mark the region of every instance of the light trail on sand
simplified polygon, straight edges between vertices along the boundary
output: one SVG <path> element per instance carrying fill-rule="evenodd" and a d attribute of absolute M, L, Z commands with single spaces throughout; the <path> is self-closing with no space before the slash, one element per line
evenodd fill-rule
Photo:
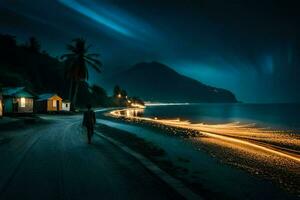
<path fill-rule="evenodd" d="M 242 124 L 236 123 L 216 124 L 212 125 L 208 124 L 198 123 L 192 123 L 188 121 L 182 121 L 178 119 L 159 119 L 155 118 L 143 117 L 138 116 L 138 113 L 143 112 L 143 109 L 134 109 L 130 108 L 128 109 L 124 109 L 116 110 L 109 112 L 109 115 L 113 117 L 124 117 L 130 119 L 136 119 L 164 125 L 167 126 L 177 128 L 181 128 L 190 130 L 199 131 L 202 135 L 220 140 L 243 145 L 250 147 L 269 153 L 292 160 L 300 164 L 300 156 L 298 150 L 292 150 L 288 152 L 288 148 L 283 148 L 279 146 L 282 145 L 299 149 L 300 145 L 300 140 L 299 136 L 287 134 L 282 131 L 271 130 L 260 128 L 255 127 L 254 124 Z"/>

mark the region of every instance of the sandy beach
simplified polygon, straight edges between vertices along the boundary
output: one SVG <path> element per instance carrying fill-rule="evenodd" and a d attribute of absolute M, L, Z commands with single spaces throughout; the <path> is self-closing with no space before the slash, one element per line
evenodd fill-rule
<path fill-rule="evenodd" d="M 181 122 L 177 120 L 162 120 L 126 115 L 129 112 L 137 112 L 132 110 L 119 110 L 107 113 L 99 119 L 99 123 L 106 126 L 105 130 L 111 127 L 133 134 L 138 138 L 143 138 L 146 142 L 150 142 L 164 154 L 159 156 L 146 155 L 152 158 L 164 168 L 167 160 L 168 167 L 164 169 L 172 168 L 170 173 L 182 179 L 194 189 L 205 193 L 209 196 L 216 196 L 220 193 L 228 195 L 228 198 L 240 198 L 247 194 L 252 193 L 249 198 L 263 198 L 283 199 L 296 198 L 300 195 L 299 145 L 299 137 L 295 136 L 291 140 L 289 135 L 285 135 L 278 133 L 274 139 L 268 138 L 271 134 L 266 131 L 263 137 L 258 137 L 258 131 L 249 127 L 243 127 L 235 125 L 235 130 L 231 127 L 210 127 L 202 125 L 203 130 L 193 124 L 185 121 Z M 251 139 L 245 132 L 253 129 Z M 292 144 L 293 148 L 288 148 Z M 242 189 L 240 185 L 244 186 Z"/>

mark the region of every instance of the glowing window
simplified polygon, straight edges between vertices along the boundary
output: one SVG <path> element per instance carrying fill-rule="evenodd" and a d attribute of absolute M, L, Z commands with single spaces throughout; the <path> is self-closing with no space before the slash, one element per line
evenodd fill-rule
<path fill-rule="evenodd" d="M 20 107 L 24 107 L 23 108 L 26 106 L 26 100 L 23 96 L 20 101 Z"/>
<path fill-rule="evenodd" d="M 53 100 L 53 107 L 56 107 L 57 105 L 56 100 Z"/>

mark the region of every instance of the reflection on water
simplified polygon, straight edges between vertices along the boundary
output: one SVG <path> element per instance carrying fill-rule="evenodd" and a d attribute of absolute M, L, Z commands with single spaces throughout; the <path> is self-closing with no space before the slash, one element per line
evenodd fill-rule
<path fill-rule="evenodd" d="M 117 111 L 114 113 L 119 116 L 124 116 L 128 118 L 137 117 L 142 117 L 144 112 L 144 109 L 138 108 L 134 108 L 130 109 L 126 109 Z"/>
<path fill-rule="evenodd" d="M 296 134 L 292 131 L 270 129 L 270 128 L 257 127 L 254 123 L 245 123 L 235 122 L 214 124 L 196 123 L 191 123 L 190 121 L 177 119 L 163 119 L 155 117 L 146 117 L 143 109 L 125 109 L 112 111 L 107 115 L 118 118 L 125 118 L 133 121 L 148 122 L 163 125 L 158 127 L 164 128 L 169 133 L 175 133 L 184 130 L 183 132 L 188 135 L 195 135 L 190 133 L 199 132 L 196 136 L 183 140 L 189 142 L 197 149 L 204 149 L 211 155 L 218 158 L 220 160 L 248 171 L 255 174 L 258 174 L 269 179 L 273 180 L 283 186 L 286 190 L 295 192 L 300 196 L 300 135 Z"/>
<path fill-rule="evenodd" d="M 271 127 L 277 129 L 285 129 L 300 130 L 300 104 L 193 104 L 189 105 L 179 105 L 157 106 L 150 106 L 145 109 L 144 116 L 152 118 L 155 117 L 167 119 L 179 118 L 184 120 L 188 120 L 194 123 L 216 124 L 237 122 L 246 123 L 254 123 L 259 126 L 264 127 Z"/>
<path fill-rule="evenodd" d="M 143 117 L 143 109 L 125 109 L 123 110 L 119 110 L 111 111 L 110 115 L 117 117 L 121 117 L 120 116 L 133 119 L 137 119 L 161 124 L 172 127 L 199 131 L 203 137 L 203 135 L 215 139 L 214 142 L 215 144 L 218 140 L 220 145 L 224 144 L 224 141 L 231 143 L 233 148 L 235 144 L 243 145 L 245 152 L 253 148 L 259 151 L 256 153 L 261 153 L 261 151 L 275 155 L 295 161 L 300 163 L 300 136 L 297 134 L 292 134 L 292 132 L 286 131 L 272 130 L 264 128 L 259 128 L 254 125 L 256 124 L 242 124 L 237 122 L 231 123 L 218 124 L 214 124 L 192 123 L 188 121 L 183 121 L 179 119 L 159 119 L 155 118 Z"/>

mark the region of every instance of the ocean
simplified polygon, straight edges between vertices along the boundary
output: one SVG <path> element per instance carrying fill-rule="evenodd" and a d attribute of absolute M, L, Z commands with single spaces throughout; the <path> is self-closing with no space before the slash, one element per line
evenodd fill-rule
<path fill-rule="evenodd" d="M 244 103 L 230 104 L 211 104 L 202 103 L 198 104 L 160 105 L 159 104 L 146 107 L 143 114 L 146 117 L 166 119 L 174 119 L 187 120 L 193 123 L 218 124 L 238 122 L 239 123 L 246 124 L 250 123 L 256 126 L 274 129 L 294 130 L 295 132 L 299 132 L 300 128 L 300 104 L 248 104 Z"/>

